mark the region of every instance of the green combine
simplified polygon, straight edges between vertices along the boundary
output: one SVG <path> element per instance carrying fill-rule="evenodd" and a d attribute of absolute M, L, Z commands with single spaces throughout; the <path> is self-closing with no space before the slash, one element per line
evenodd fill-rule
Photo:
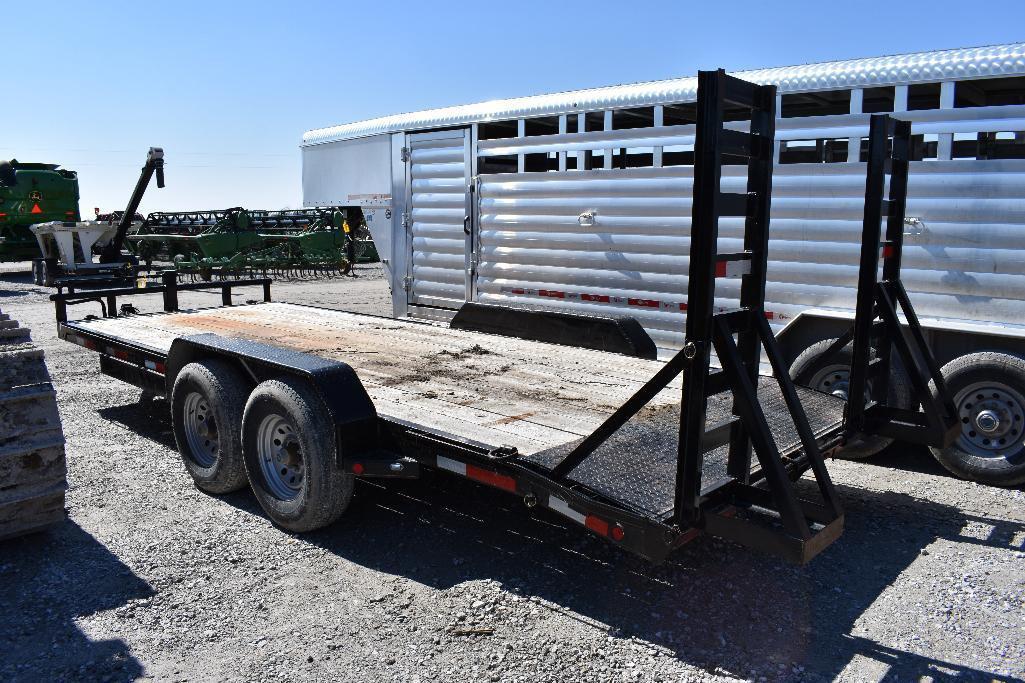
<path fill-rule="evenodd" d="M 80 221 L 78 180 L 76 172 L 62 169 L 57 164 L 25 163 L 13 160 L 0 162 L 0 262 L 22 261 L 38 258 L 40 253 L 36 238 L 28 227 L 34 224 L 53 221 Z"/>

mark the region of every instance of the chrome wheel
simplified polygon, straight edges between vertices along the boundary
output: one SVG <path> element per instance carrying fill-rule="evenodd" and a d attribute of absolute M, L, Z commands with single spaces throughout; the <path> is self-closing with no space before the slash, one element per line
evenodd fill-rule
<path fill-rule="evenodd" d="M 270 493 L 280 500 L 293 500 L 301 491 L 305 474 L 305 464 L 299 440 L 291 423 L 279 414 L 266 415 L 260 424 L 257 435 L 257 455 L 265 481 Z"/>
<path fill-rule="evenodd" d="M 183 408 L 183 425 L 190 452 L 189 456 L 200 466 L 206 468 L 212 467 L 216 462 L 219 446 L 217 425 L 207 399 L 198 392 L 190 392 L 185 398 Z"/>
<path fill-rule="evenodd" d="M 985 458 L 1005 456 L 1021 447 L 1024 436 L 1025 397 L 1013 389 L 1001 383 L 989 381 L 972 384 L 959 391 L 953 399 L 962 423 L 962 434 L 958 441 L 960 447 L 972 455 Z"/>

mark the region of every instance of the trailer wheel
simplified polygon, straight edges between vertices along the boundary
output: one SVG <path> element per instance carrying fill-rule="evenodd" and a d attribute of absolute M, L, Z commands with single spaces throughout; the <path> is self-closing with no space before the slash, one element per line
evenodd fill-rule
<path fill-rule="evenodd" d="M 260 504 L 273 522 L 286 530 L 302 533 L 326 526 L 338 519 L 348 506 L 353 494 L 354 476 L 337 467 L 334 428 L 326 406 L 303 381 L 288 377 L 260 383 L 246 402 L 242 425 L 242 443 L 245 464 L 253 490 Z"/>
<path fill-rule="evenodd" d="M 247 478 L 242 459 L 241 438 L 242 410 L 248 388 L 243 378 L 233 366 L 221 360 L 211 359 L 187 364 L 176 377 L 171 395 L 171 407 L 174 436 L 186 468 L 200 489 L 214 495 L 238 490 L 246 486 Z"/>
<path fill-rule="evenodd" d="M 988 485 L 1009 486 L 1025 483 L 1025 358 L 994 352 L 979 352 L 959 357 L 944 366 L 942 372 L 962 423 L 962 432 L 954 444 L 945 449 L 931 448 L 933 455 L 946 468 L 957 476 Z"/>
<path fill-rule="evenodd" d="M 795 360 L 790 369 L 791 380 L 800 385 L 847 399 L 849 377 L 853 351 L 850 344 L 827 360 L 822 354 L 837 340 L 828 339 L 816 343 L 804 350 Z M 888 402 L 894 407 L 909 409 L 912 404 L 910 382 L 895 352 L 891 357 L 894 370 L 890 377 Z M 893 442 L 893 438 L 866 434 L 844 446 L 839 457 L 847 459 L 865 459 L 881 451 Z"/>

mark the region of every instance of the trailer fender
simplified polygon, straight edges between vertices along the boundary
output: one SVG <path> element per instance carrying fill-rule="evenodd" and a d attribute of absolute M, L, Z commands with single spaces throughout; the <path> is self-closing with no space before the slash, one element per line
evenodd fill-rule
<path fill-rule="evenodd" d="M 787 323 L 785 327 L 776 334 L 777 343 L 788 365 L 791 365 L 802 352 L 814 344 L 823 340 L 838 338 L 848 330 L 853 323 L 853 314 L 846 312 L 812 309 L 800 313 Z"/>
<path fill-rule="evenodd" d="M 653 360 L 657 358 L 657 350 L 654 342 L 636 319 L 628 316 L 599 316 L 544 310 L 527 309 L 501 305 L 466 302 L 458 309 L 450 324 L 453 329 L 468 330 L 543 342 L 588 348 Z"/>
<path fill-rule="evenodd" d="M 167 356 L 165 378 L 168 396 L 178 374 L 185 365 L 196 360 L 215 357 L 226 359 L 238 365 L 255 385 L 265 380 L 286 375 L 300 378 L 309 384 L 326 407 L 335 426 L 336 449 L 340 466 L 343 456 L 374 451 L 378 446 L 378 425 L 376 409 L 355 371 L 346 363 L 325 359 L 314 355 L 249 340 L 228 338 L 212 333 L 207 333 L 175 338 Z"/>

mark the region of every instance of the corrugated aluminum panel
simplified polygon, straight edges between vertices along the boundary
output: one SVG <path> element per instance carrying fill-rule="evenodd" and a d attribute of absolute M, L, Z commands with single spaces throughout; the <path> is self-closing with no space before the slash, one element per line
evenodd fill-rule
<path fill-rule="evenodd" d="M 480 261 L 477 288 L 479 300 L 596 313 L 620 313 L 635 316 L 663 349 L 681 345 L 686 296 L 692 184 L 692 167 L 484 175 L 480 191 Z M 909 225 L 904 254 L 904 278 L 920 316 L 1021 324 L 1025 284 L 1025 160 L 914 162 L 910 173 L 907 215 L 921 220 Z M 777 327 L 808 307 L 852 308 L 855 296 L 865 179 L 864 163 L 782 165 L 775 169 L 766 307 Z M 742 219 L 722 218 L 720 252 L 741 250 Z M 725 308 L 738 305 L 739 279 L 717 280 L 717 304 Z M 722 191 L 743 192 L 744 167 L 724 167 Z"/>
<path fill-rule="evenodd" d="M 882 86 L 976 78 L 987 78 L 1025 74 L 1025 42 L 982 47 L 965 48 L 738 72 L 732 75 L 760 84 L 776 84 L 781 93 Z M 667 103 L 693 102 L 696 98 L 697 78 L 691 77 L 493 101 L 390 116 L 309 131 L 304 134 L 303 145 L 310 145 L 388 132 L 431 129 L 488 121 Z"/>
<path fill-rule="evenodd" d="M 469 238 L 464 229 L 466 218 L 469 214 L 469 130 L 462 130 L 409 136 L 408 176 L 410 219 L 411 272 L 410 303 L 455 308 L 465 301 L 468 293 L 467 270 Z"/>

